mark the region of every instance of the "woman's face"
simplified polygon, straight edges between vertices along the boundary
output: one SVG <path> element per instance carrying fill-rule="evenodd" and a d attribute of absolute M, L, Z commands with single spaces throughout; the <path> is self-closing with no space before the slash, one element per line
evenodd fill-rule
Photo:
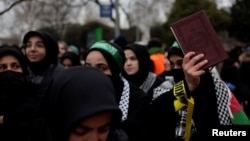
<path fill-rule="evenodd" d="M 66 43 L 62 42 L 58 42 L 59 51 L 58 56 L 60 58 L 61 58 L 63 54 L 67 51 L 67 48 Z"/>
<path fill-rule="evenodd" d="M 88 66 L 94 67 L 99 69 L 104 72 L 104 74 L 108 75 L 112 75 L 111 71 L 107 62 L 103 55 L 98 51 L 92 51 L 90 52 L 89 52 L 86 58 L 85 65 Z"/>
<path fill-rule="evenodd" d="M 124 51 L 126 59 L 124 66 L 124 69 L 127 74 L 129 75 L 133 75 L 137 73 L 139 69 L 139 62 L 137 58 L 135 53 L 130 49 L 127 49 Z"/>
<path fill-rule="evenodd" d="M 69 58 L 65 58 L 62 62 L 62 64 L 64 67 L 65 68 L 73 67 L 72 66 L 72 62 Z"/>
<path fill-rule="evenodd" d="M 26 42 L 26 46 L 25 53 L 29 61 L 33 63 L 39 62 L 43 60 L 45 58 L 46 54 L 46 48 L 44 43 L 42 39 L 38 36 L 33 36 L 29 38 L 27 44 Z"/>
<path fill-rule="evenodd" d="M 7 71 L 9 70 L 22 73 L 23 71 L 19 61 L 15 56 L 11 55 L 7 55 L 0 58 L 0 72 Z"/>
<path fill-rule="evenodd" d="M 90 117 L 80 122 L 73 130 L 70 134 L 69 137 L 68 141 L 106 141 L 108 137 L 110 130 L 110 125 L 112 117 L 112 114 L 108 112 L 104 112 L 106 113 L 101 113 Z"/>

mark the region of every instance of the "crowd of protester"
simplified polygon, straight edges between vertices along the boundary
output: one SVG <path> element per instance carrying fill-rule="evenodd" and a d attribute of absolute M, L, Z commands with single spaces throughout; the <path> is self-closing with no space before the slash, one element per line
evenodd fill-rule
<path fill-rule="evenodd" d="M 220 73 L 216 74 L 212 71 L 216 66 L 205 70 L 201 69 L 208 61 L 203 59 L 204 55 L 191 52 L 184 54 L 176 41 L 168 48 L 164 47 L 160 38 L 151 38 L 146 45 L 128 41 L 124 35 L 109 41 L 98 41 L 91 45 L 82 58 L 78 47 L 74 45 L 68 45 L 64 40 L 57 41 L 50 33 L 39 31 L 28 31 L 23 38 L 21 46 L 1 45 L 0 50 L 0 141 L 12 141 L 16 140 L 31 141 L 80 141 L 84 140 L 103 141 L 159 141 L 163 140 L 178 141 L 199 141 L 211 136 L 211 130 L 223 126 L 229 125 L 233 126 L 250 125 L 250 80 L 248 73 L 250 69 L 250 44 L 243 47 L 236 47 L 228 53 L 229 58 L 224 61 Z"/>

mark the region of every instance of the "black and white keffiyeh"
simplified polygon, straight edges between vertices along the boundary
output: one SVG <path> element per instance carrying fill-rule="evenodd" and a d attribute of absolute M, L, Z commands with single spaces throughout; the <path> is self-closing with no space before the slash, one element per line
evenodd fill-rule
<path fill-rule="evenodd" d="M 130 91 L 130 87 L 128 82 L 124 77 L 120 76 L 122 81 L 123 81 L 124 85 L 121 97 L 119 103 L 119 108 L 121 109 L 122 113 L 122 121 L 126 120 L 127 118 L 129 106 Z"/>
<path fill-rule="evenodd" d="M 153 89 L 153 94 L 152 101 L 153 101 L 158 97 L 163 94 L 169 91 L 173 88 L 174 84 L 174 82 L 168 80 L 166 81 L 165 81 L 160 85 L 157 87 Z"/>
<path fill-rule="evenodd" d="M 230 104 L 231 96 L 229 92 L 228 91 L 227 87 L 223 81 L 219 79 L 212 75 L 213 76 L 216 93 L 217 101 L 218 110 L 218 114 L 221 126 L 222 125 L 232 125 L 232 116 L 230 108 Z"/>

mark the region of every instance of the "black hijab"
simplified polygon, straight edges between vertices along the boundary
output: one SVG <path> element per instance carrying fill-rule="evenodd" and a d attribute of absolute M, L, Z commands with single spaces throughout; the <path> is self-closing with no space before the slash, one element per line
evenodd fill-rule
<path fill-rule="evenodd" d="M 149 72 L 152 72 L 152 64 L 153 66 L 151 59 L 150 61 L 150 56 L 146 48 L 147 47 L 136 43 L 130 43 L 123 49 L 125 50 L 129 49 L 133 51 L 135 54 L 138 60 L 139 64 L 139 69 L 137 73 L 133 75 L 128 75 L 124 70 L 123 72 L 123 76 L 128 80 L 139 87 L 145 80 L 147 77 Z"/>
<path fill-rule="evenodd" d="M 95 114 L 100 113 L 106 111 L 110 111 L 114 114 L 113 125 L 117 126 L 120 122 L 121 116 L 121 112 L 116 102 L 114 89 L 112 84 L 108 77 L 104 73 L 97 69 L 91 67 L 81 66 L 76 66 L 62 71 L 54 80 L 51 84 L 48 91 L 49 101 L 48 107 L 51 113 L 48 115 L 49 119 L 52 129 L 52 134 L 55 140 L 56 141 L 67 141 L 67 140 L 72 129 L 81 121 L 86 118 Z"/>
<path fill-rule="evenodd" d="M 43 41 L 46 49 L 46 55 L 44 59 L 39 62 L 34 63 L 30 62 L 26 57 L 28 64 L 28 65 L 33 72 L 42 72 L 49 68 L 51 64 L 57 64 L 58 62 L 58 57 L 59 49 L 58 44 L 56 40 L 53 36 L 48 33 L 40 31 L 30 31 L 26 33 L 23 39 L 24 48 L 25 47 L 30 37 L 37 36 L 41 38 L 42 38 Z"/>
<path fill-rule="evenodd" d="M 72 63 L 72 66 L 76 66 L 81 65 L 80 59 L 78 55 L 76 53 L 72 52 L 65 52 L 60 59 L 60 63 L 62 64 L 65 58 L 66 59 L 70 59 Z"/>
<path fill-rule="evenodd" d="M 166 72 L 165 73 L 166 76 L 174 76 L 174 79 L 175 83 L 176 83 L 184 79 L 185 77 L 184 73 L 182 68 L 178 68 L 180 69 L 171 69 L 170 71 Z M 184 56 L 184 54 L 181 49 L 178 43 L 176 42 L 178 41 L 174 41 L 170 48 L 169 47 L 168 54 L 168 60 L 172 55 L 176 55 L 179 56 L 183 58 Z"/>
<path fill-rule="evenodd" d="M 1 58 L 7 55 L 12 55 L 16 57 L 20 64 L 23 72 L 16 72 L 11 70 L 3 71 L 5 72 L 0 72 L 0 84 L 1 88 L 0 95 L 0 115 L 4 114 L 4 115 L 9 113 L 14 108 L 18 105 L 24 101 L 22 101 L 28 94 L 27 90 L 29 86 L 27 80 L 26 76 L 28 75 L 27 64 L 26 66 L 25 58 L 21 51 L 18 48 L 9 46 L 8 45 L 4 45 L 0 47 L 0 58 Z"/>
<path fill-rule="evenodd" d="M 3 45 L 1 46 L 0 47 L 0 58 L 1 58 L 7 55 L 11 55 L 15 56 L 18 60 L 21 66 L 23 72 L 26 76 L 28 74 L 27 65 L 25 58 L 25 57 L 21 51 L 16 47 L 14 47 L 7 45 Z"/>

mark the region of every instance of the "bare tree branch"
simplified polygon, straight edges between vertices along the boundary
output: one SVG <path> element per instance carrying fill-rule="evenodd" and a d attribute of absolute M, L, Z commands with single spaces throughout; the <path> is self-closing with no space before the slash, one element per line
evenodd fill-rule
<path fill-rule="evenodd" d="M 73 8 L 78 8 L 84 6 L 86 6 L 89 2 L 93 1 L 94 2 L 97 0 L 90 0 L 84 1 L 82 0 L 81 3 L 82 4 L 75 4 L 77 5 L 71 4 L 72 9 Z"/>
<path fill-rule="evenodd" d="M 119 4 L 120 9 L 123 11 L 128 21 L 129 26 L 130 28 L 132 24 L 130 15 L 129 14 L 121 4 Z"/>
<path fill-rule="evenodd" d="M 3 18 L 8 18 L 9 21 L 3 20 L 0 23 L 0 27 L 4 27 L 4 31 L 8 34 L 8 36 L 16 34 L 17 35 L 26 31 L 29 30 L 37 29 L 41 27 L 52 27 L 56 29 L 60 33 L 64 33 L 67 26 L 72 23 L 78 23 L 83 24 L 87 23 L 91 21 L 99 21 L 104 23 L 109 26 L 113 26 L 116 25 L 116 17 L 114 12 L 114 16 L 107 18 L 103 18 L 98 15 L 99 10 L 101 10 L 97 8 L 102 4 L 102 0 L 0 0 L 0 1 L 4 3 L 5 8 L 0 11 L 0 16 L 3 16 Z M 131 27 L 136 26 L 141 32 L 147 32 L 150 27 L 155 24 L 160 23 L 167 17 L 166 13 L 173 0 L 143 0 L 145 1 L 137 0 L 119 0 L 119 10 L 121 17 L 121 22 L 123 23 L 118 24 L 122 27 Z M 113 7 L 115 3 L 115 0 L 108 0 Z M 8 15 L 12 15 L 9 19 Z M 113 12 L 115 7 L 112 8 Z"/>
<path fill-rule="evenodd" d="M 2 15 L 10 10 L 15 6 L 20 3 L 26 1 L 33 1 L 31 0 L 19 0 L 14 2 L 9 6 L 9 7 L 4 10 L 0 12 L 0 15 Z"/>

